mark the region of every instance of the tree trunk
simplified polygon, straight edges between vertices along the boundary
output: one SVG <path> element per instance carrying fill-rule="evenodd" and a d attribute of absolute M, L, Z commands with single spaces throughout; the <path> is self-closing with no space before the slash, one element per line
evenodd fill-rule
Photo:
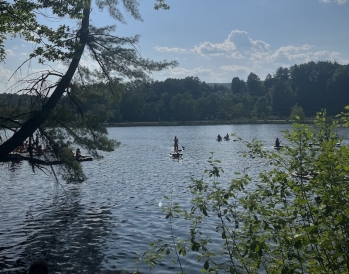
<path fill-rule="evenodd" d="M 67 89 L 75 73 L 79 63 L 88 39 L 89 29 L 89 19 L 91 4 L 91 0 L 88 7 L 84 8 L 83 13 L 84 17 L 83 17 L 80 32 L 79 41 L 79 45 L 75 52 L 74 57 L 71 62 L 67 71 L 61 79 L 59 83 L 53 92 L 49 99 L 40 111 L 35 112 L 21 127 L 18 131 L 14 133 L 12 137 L 3 143 L 0 147 L 0 162 L 6 160 L 9 153 L 19 146 L 22 145 L 25 140 L 34 134 L 35 130 L 43 123 L 44 123 L 61 98 L 64 93 Z"/>

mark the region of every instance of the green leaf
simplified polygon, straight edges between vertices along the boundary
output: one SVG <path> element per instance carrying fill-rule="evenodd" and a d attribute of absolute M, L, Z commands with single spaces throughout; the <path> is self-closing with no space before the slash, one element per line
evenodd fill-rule
<path fill-rule="evenodd" d="M 336 217 L 337 222 L 339 223 L 343 220 L 343 216 L 341 215 L 340 215 Z"/>
<path fill-rule="evenodd" d="M 299 240 L 295 242 L 294 245 L 295 248 L 298 249 L 302 247 L 302 241 Z"/>
<path fill-rule="evenodd" d="M 309 203 L 308 202 L 308 200 L 304 199 L 298 199 L 297 202 L 302 205 Z"/>
<path fill-rule="evenodd" d="M 318 225 L 314 225 L 312 226 L 306 227 L 306 231 L 309 233 L 313 233 L 311 232 L 318 228 Z"/>
<path fill-rule="evenodd" d="M 209 268 L 209 261 L 207 260 L 204 265 L 205 270 L 208 270 Z"/>
<path fill-rule="evenodd" d="M 192 242 L 192 251 L 199 251 L 200 245 L 198 243 L 194 242 L 193 244 Z"/>

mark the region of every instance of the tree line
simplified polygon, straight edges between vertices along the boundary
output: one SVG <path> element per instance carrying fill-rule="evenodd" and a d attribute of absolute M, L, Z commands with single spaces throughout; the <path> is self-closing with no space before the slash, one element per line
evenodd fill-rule
<path fill-rule="evenodd" d="M 279 67 L 273 75 L 268 74 L 263 81 L 252 71 L 248 76 L 246 81 L 234 76 L 229 89 L 226 85 L 215 84 L 211 85 L 201 80 L 197 77 L 187 77 L 183 79 L 174 79 L 170 78 L 163 81 L 135 81 L 120 85 L 121 97 L 113 100 L 110 96 L 99 96 L 85 100 L 84 105 L 89 110 L 100 116 L 101 121 L 112 122 L 141 122 L 174 121 L 231 120 L 245 118 L 249 119 L 286 118 L 295 113 L 299 115 L 314 116 L 316 112 L 326 108 L 328 115 L 335 115 L 343 111 L 344 106 L 349 103 L 349 65 L 341 65 L 335 62 L 321 61 L 317 62 L 310 62 L 285 68 Z M 107 88 L 102 83 L 88 87 L 90 93 L 107 94 Z"/>
<path fill-rule="evenodd" d="M 301 117 L 312 116 L 318 111 L 325 109 L 330 116 L 340 113 L 349 102 L 349 65 L 341 65 L 335 62 L 325 61 L 320 61 L 294 65 L 289 68 L 279 67 L 273 75 L 268 74 L 263 81 L 252 71 L 245 80 L 235 77 L 231 81 L 230 88 L 222 84 L 209 84 L 196 77 L 187 77 L 183 79 L 175 79 L 169 78 L 164 81 L 153 81 L 137 80 L 112 87 L 117 91 L 111 94 L 109 85 L 101 82 L 83 86 L 77 85 L 73 86 L 71 93 L 75 94 L 75 100 L 80 107 L 82 112 L 96 116 L 99 122 L 146 122 L 169 121 L 208 121 L 243 119 L 284 119 L 296 114 Z M 0 94 L 1 102 L 8 102 L 1 110 L 1 116 L 7 116 L 9 111 L 23 113 L 24 109 L 34 98 L 28 95 L 11 96 L 11 101 L 6 94 Z M 62 106 L 70 103 L 69 97 L 65 96 L 62 101 Z M 17 108 L 19 100 L 22 109 Z M 74 115 L 74 111 L 70 114 Z"/>

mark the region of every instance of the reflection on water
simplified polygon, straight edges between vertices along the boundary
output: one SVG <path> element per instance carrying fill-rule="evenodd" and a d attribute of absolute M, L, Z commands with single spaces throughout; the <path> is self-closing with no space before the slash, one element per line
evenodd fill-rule
<path fill-rule="evenodd" d="M 10 272 L 23 273 L 32 262 L 39 259 L 44 259 L 49 263 L 50 273 L 60 273 L 79 272 L 98 273 L 105 258 L 100 248 L 104 245 L 105 236 L 112 230 L 111 213 L 109 209 L 96 203 L 83 204 L 81 196 L 81 186 L 68 187 L 64 190 L 51 185 L 50 194 L 47 188 L 42 189 L 38 188 L 31 192 L 27 192 L 25 196 L 18 193 L 26 190 L 17 188 L 19 181 L 12 179 L 8 187 L 10 199 L 2 199 L 1 204 L 0 247 L 0 269 Z M 16 199 L 20 204 L 11 203 L 12 199 Z M 53 180 L 43 182 L 48 185 L 52 184 Z M 27 201 L 18 201 L 23 197 Z M 15 194 L 23 196 L 18 199 Z M 28 187 L 34 185 L 30 182 Z"/>
<path fill-rule="evenodd" d="M 144 273 L 150 273 L 149 266 L 138 265 L 134 262 L 148 247 L 148 243 L 159 238 L 170 239 L 170 226 L 158 205 L 164 203 L 163 195 L 172 195 L 173 200 L 189 207 L 190 193 L 187 187 L 191 178 L 201 179 L 211 152 L 215 152 L 214 157 L 221 160 L 224 173 L 218 180 L 230 181 L 236 171 L 242 171 L 246 168 L 251 167 L 249 172 L 256 174 L 264 167 L 259 159 L 244 159 L 239 156 L 244 147 L 238 142 L 228 141 L 216 142 L 216 134 L 236 133 L 247 141 L 257 138 L 265 141 L 267 149 L 271 149 L 276 138 L 281 137 L 280 130 L 290 127 L 287 125 L 227 125 L 223 126 L 155 127 L 109 128 L 109 135 L 122 143 L 114 153 L 106 153 L 103 160 L 82 163 L 88 180 L 79 184 L 68 184 L 56 185 L 53 178 L 38 171 L 33 173 L 27 162 L 5 163 L 0 166 L 0 194 L 0 270 L 6 273 L 23 273 L 35 259 L 44 259 L 48 262 L 50 273 L 115 273 L 122 268 L 129 271 L 137 269 Z M 174 136 L 178 136 L 180 145 L 185 147 L 182 160 L 169 158 Z M 184 236 L 187 232 L 187 223 L 177 220 L 173 225 L 176 236 Z M 151 273 L 175 273 L 173 263 L 165 263 Z M 186 268 L 188 273 L 199 273 L 198 262 L 190 261 Z"/>
<path fill-rule="evenodd" d="M 92 273 L 99 272 L 103 261 L 103 254 L 100 250 L 100 246 L 104 246 L 104 236 L 111 231 L 112 224 L 108 221 L 111 219 L 111 213 L 107 208 L 102 208 L 95 204 L 87 205 L 82 204 L 78 189 L 69 189 L 69 191 L 55 197 L 54 201 L 49 208 L 37 216 L 29 215 L 25 222 L 24 231 L 28 235 L 27 244 L 23 251 L 23 258 L 28 264 L 34 260 L 44 258 L 49 262 L 58 262 L 52 266 L 50 263 L 50 271 L 57 272 L 68 273 L 73 270 L 77 271 L 76 266 L 79 266 L 78 272 L 82 272 L 86 271 Z"/>

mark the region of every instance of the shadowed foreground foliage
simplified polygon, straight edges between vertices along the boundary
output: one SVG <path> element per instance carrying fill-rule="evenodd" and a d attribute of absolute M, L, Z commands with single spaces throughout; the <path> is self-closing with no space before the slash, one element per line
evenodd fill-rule
<path fill-rule="evenodd" d="M 9 88 L 10 93 L 0 99 L 0 135 L 2 139 L 0 143 L 0 162 L 9 161 L 9 155 L 29 139 L 29 144 L 34 134 L 38 134 L 41 143 L 51 150 L 54 155 L 63 162 L 61 170 L 65 177 L 75 181 L 85 179 L 80 166 L 71 160 L 72 152 L 67 152 L 71 144 L 81 147 L 98 158 L 98 150 L 111 151 L 117 146 L 117 142 L 108 139 L 105 127 L 101 126 L 100 117 L 86 110 L 84 103 L 94 93 L 88 88 L 96 82 L 103 83 L 108 89 L 107 96 L 116 102 L 121 92 L 120 85 L 123 81 L 149 79 L 152 72 L 159 71 L 177 65 L 176 61 L 170 62 L 166 61 L 156 62 L 142 57 L 137 49 L 139 36 L 123 37 L 115 35 L 116 25 L 98 27 L 93 24 L 93 16 L 99 11 L 107 10 L 109 17 L 117 23 L 126 23 L 125 17 L 142 20 L 138 7 L 139 0 L 93 0 L 55 1 L 48 0 L 0 1 L 0 63 L 6 59 L 5 40 L 16 36 L 33 45 L 27 58 L 17 69 L 12 77 L 20 76 L 14 85 Z M 154 9 L 167 9 L 170 7 L 162 0 L 154 0 Z M 65 72 L 57 71 L 50 66 L 53 61 L 65 66 Z M 31 62 L 42 65 L 41 69 L 31 68 Z M 27 73 L 22 76 L 21 72 L 28 63 Z M 90 61 L 87 65 L 82 62 L 86 58 Z M 12 101 L 17 103 L 13 108 Z M 53 20 L 58 23 L 52 25 Z M 95 93 L 96 98 L 100 95 Z"/>
<path fill-rule="evenodd" d="M 337 145 L 336 130 L 339 126 L 337 121 L 327 121 L 325 112 L 317 114 L 314 127 L 295 123 L 291 129 L 283 132 L 287 145 L 279 151 L 266 150 L 261 142 L 254 140 L 250 143 L 237 139 L 246 144 L 247 150 L 241 157 L 258 157 L 265 161 L 265 167 L 257 179 L 245 174 L 238 174 L 229 182 L 219 181 L 222 170 L 219 165 L 219 160 L 214 160 L 213 155 L 209 160 L 210 167 L 205 171 L 206 177 L 200 180 L 193 180 L 190 188 L 192 195 L 191 208 L 188 210 L 166 197 L 169 203 L 162 209 L 171 223 L 171 233 L 176 218 L 189 220 L 188 237 L 184 239 L 173 234 L 169 243 L 161 240 L 151 243 L 152 249 L 144 254 L 144 260 L 154 267 L 166 256 L 170 256 L 177 263 L 181 273 L 187 273 L 183 258 L 186 257 L 186 263 L 195 258 L 202 263 L 202 271 L 226 273 L 349 273 L 349 194 L 348 190 L 349 172 L 349 145 Z M 343 113 L 336 117 L 349 125 L 348 113 Z M 217 232 L 222 242 L 213 242 L 208 235 Z M 253 188 L 246 186 L 256 184 Z"/>

